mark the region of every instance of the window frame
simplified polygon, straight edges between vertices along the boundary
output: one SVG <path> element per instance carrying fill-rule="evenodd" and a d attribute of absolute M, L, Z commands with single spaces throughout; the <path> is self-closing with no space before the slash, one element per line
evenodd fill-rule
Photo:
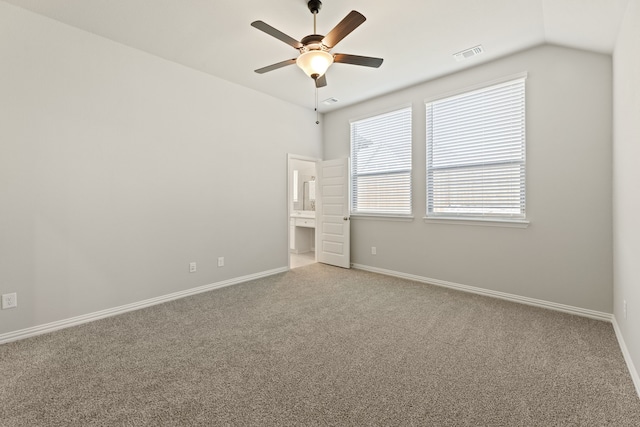
<path fill-rule="evenodd" d="M 509 76 L 436 96 L 424 100 L 425 108 L 425 142 L 426 154 L 425 158 L 426 186 L 425 190 L 426 206 L 424 221 L 428 223 L 455 223 L 467 225 L 480 225 L 514 227 L 524 228 L 528 226 L 526 203 L 526 184 L 527 180 L 526 165 L 526 85 L 527 72 Z M 432 175 L 430 157 L 432 150 L 429 125 L 429 108 L 430 104 L 436 103 L 457 98 L 463 98 L 467 95 L 477 95 L 483 92 L 490 92 L 494 89 L 521 82 L 523 86 L 522 99 L 522 155 L 521 159 L 522 175 L 519 181 L 522 201 L 520 205 L 520 213 L 514 214 L 497 214 L 484 211 L 477 214 L 466 212 L 454 213 L 450 212 L 436 213 L 432 211 L 432 197 L 430 193 L 433 189 L 430 179 Z M 497 162 L 503 165 L 514 164 L 513 161 Z M 473 168 L 468 163 L 467 168 Z M 458 168 L 465 168 L 459 164 Z"/>
<path fill-rule="evenodd" d="M 349 120 L 350 128 L 350 153 L 351 159 L 349 183 L 350 191 L 350 216 L 356 219 L 409 220 L 413 219 L 413 112 L 413 105 L 410 103 L 394 107 L 375 113 Z M 409 145 L 403 149 L 408 149 L 408 159 L 403 158 L 405 162 L 408 160 L 408 166 L 391 169 L 376 173 L 372 172 L 363 174 L 359 174 L 355 171 L 358 166 L 358 156 L 355 151 L 354 136 L 354 127 L 359 123 L 401 112 L 406 112 L 409 116 L 397 122 L 407 127 L 402 129 L 408 136 L 408 141 L 403 141 Z M 405 189 L 408 193 L 408 209 L 403 212 L 395 211 L 397 206 L 388 210 L 381 209 L 377 210 L 371 209 L 357 210 L 357 181 L 358 177 L 367 176 L 371 177 L 380 176 L 390 176 L 396 174 L 404 174 L 408 176 L 408 183 Z"/>

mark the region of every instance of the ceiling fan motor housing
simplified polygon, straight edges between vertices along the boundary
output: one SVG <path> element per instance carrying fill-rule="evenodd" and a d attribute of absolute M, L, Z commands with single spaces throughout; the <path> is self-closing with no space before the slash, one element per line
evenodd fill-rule
<path fill-rule="evenodd" d="M 299 49 L 302 52 L 313 50 L 329 50 L 323 45 L 322 41 L 325 37 L 323 35 L 313 34 L 304 37 L 301 41 L 303 47 Z"/>

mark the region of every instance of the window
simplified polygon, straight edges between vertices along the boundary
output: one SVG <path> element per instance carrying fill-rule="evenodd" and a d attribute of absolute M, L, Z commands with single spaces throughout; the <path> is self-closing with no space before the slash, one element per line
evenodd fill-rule
<path fill-rule="evenodd" d="M 427 159 L 427 217 L 455 217 L 485 219 L 525 219 L 525 77 L 465 93 L 426 103 Z"/>
<path fill-rule="evenodd" d="M 411 166 L 412 162 L 411 143 L 411 107 L 402 109 L 356 121 L 351 122 L 351 213 L 356 214 L 411 215 Z"/>

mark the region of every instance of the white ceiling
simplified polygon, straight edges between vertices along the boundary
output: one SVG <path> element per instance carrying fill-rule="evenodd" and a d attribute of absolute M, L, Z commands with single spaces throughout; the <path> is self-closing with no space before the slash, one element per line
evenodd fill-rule
<path fill-rule="evenodd" d="M 317 18 L 319 34 L 327 34 L 350 10 L 358 10 L 368 20 L 340 42 L 331 52 L 381 57 L 385 60 L 379 69 L 335 63 L 327 73 L 328 86 L 319 90 L 320 101 L 333 96 L 340 101 L 332 106 L 320 105 L 320 111 L 325 112 L 485 62 L 545 42 L 611 54 L 628 0 L 324 0 L 322 9 Z M 297 56 L 297 51 L 286 44 L 250 26 L 254 20 L 261 20 L 298 40 L 313 32 L 313 17 L 307 8 L 306 0 L 2 0 L 109 39 L 308 108 L 314 108 L 314 82 L 294 65 L 260 75 L 253 72 L 255 69 Z M 486 52 L 462 62 L 454 61 L 452 54 L 480 44 Z"/>

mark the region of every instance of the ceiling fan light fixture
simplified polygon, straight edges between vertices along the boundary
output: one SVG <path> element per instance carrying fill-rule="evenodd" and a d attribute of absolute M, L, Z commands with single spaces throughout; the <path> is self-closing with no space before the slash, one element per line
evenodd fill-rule
<path fill-rule="evenodd" d="M 325 74 L 327 70 L 332 64 L 334 61 L 333 55 L 323 50 L 311 50 L 301 54 L 296 61 L 297 64 L 307 75 L 315 80 Z"/>

